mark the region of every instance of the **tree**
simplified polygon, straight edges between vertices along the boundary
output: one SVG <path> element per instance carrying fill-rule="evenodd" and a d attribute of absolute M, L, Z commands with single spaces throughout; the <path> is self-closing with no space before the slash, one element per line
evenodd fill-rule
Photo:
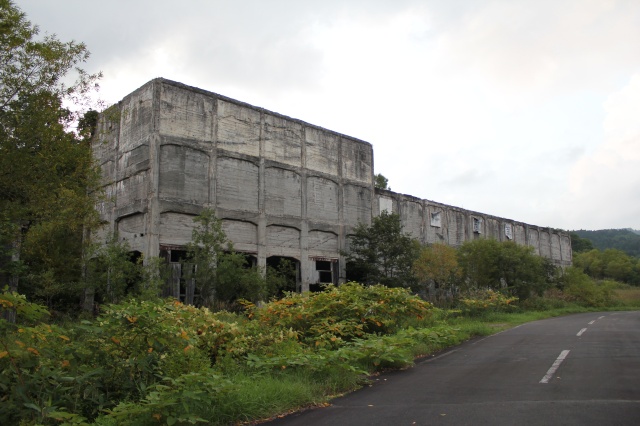
<path fill-rule="evenodd" d="M 0 110 L 11 109 L 13 102 L 25 94 L 32 93 L 47 92 L 61 99 L 83 100 L 84 95 L 95 88 L 100 74 L 90 75 L 76 65 L 88 61 L 90 53 L 84 43 L 59 41 L 55 36 L 47 35 L 41 40 L 36 40 L 40 29 L 27 20 L 25 14 L 9 0 L 0 0 L 0 79 Z M 61 82 L 73 68 L 78 74 L 76 82 L 69 87 Z"/>
<path fill-rule="evenodd" d="M 374 177 L 374 184 L 375 188 L 387 190 L 391 190 L 391 189 L 388 185 L 388 179 L 381 174 L 376 174 Z"/>
<path fill-rule="evenodd" d="M 586 274 L 580 268 L 574 267 L 567 267 L 561 279 L 561 284 L 564 294 L 578 302 L 585 305 L 594 307 L 599 306 L 605 306 L 610 303 L 613 293 L 613 289 L 610 283 L 606 282 L 598 283 Z"/>
<path fill-rule="evenodd" d="M 196 288 L 203 305 L 207 306 L 213 303 L 216 285 L 216 268 L 218 260 L 225 250 L 229 246 L 229 242 L 222 228 L 222 222 L 216 217 L 214 212 L 210 209 L 206 209 L 193 219 L 196 225 L 192 231 L 192 240 L 187 246 L 187 258 L 183 263 L 183 271 L 187 271 L 187 279 L 194 279 Z"/>
<path fill-rule="evenodd" d="M 187 273 L 187 279 L 194 279 L 201 305 L 211 307 L 215 302 L 232 303 L 239 299 L 247 299 L 255 302 L 262 299 L 265 295 L 265 280 L 255 267 L 248 267 L 246 259 L 243 255 L 235 252 L 222 227 L 222 221 L 216 217 L 215 212 L 210 209 L 205 209 L 193 219 L 196 224 L 192 232 L 192 240 L 187 246 L 188 255 L 183 264 L 183 268 L 188 271 L 193 271 L 190 278 Z"/>
<path fill-rule="evenodd" d="M 637 259 L 628 255 L 623 251 L 615 249 L 607 249 L 603 251 L 597 249 L 593 249 L 589 251 L 576 254 L 573 261 L 574 266 L 582 269 L 590 277 L 598 280 L 605 279 L 611 279 L 627 283 L 636 285 L 640 284 L 639 267 L 639 263 Z"/>
<path fill-rule="evenodd" d="M 285 296 L 287 292 L 295 292 L 297 285 L 297 274 L 295 264 L 287 259 L 281 258 L 275 266 L 267 266 L 266 274 L 267 298 L 281 298 Z"/>
<path fill-rule="evenodd" d="M 612 279 L 620 282 L 633 283 L 634 279 L 634 267 L 637 261 L 621 250 L 613 249 L 605 249 L 602 255 L 605 264 L 604 273 L 604 277 Z"/>
<path fill-rule="evenodd" d="M 242 299 L 251 301 L 255 303 L 266 298 L 266 286 L 265 279 L 261 274 L 258 268 L 249 266 L 246 258 L 243 254 L 231 251 L 221 254 L 217 263 L 216 270 L 216 276 L 215 297 L 217 301 L 222 302 L 224 308 L 231 308 L 237 300 Z"/>
<path fill-rule="evenodd" d="M 571 245 L 573 253 L 579 253 L 591 250 L 594 248 L 592 241 L 589 239 L 580 237 L 577 233 L 573 232 L 569 232 L 571 240 Z"/>
<path fill-rule="evenodd" d="M 374 218 L 371 225 L 360 224 L 356 226 L 350 238 L 349 253 L 345 253 L 347 261 L 347 278 L 366 284 L 382 284 L 389 287 L 413 287 L 417 283 L 411 267 L 419 255 L 420 244 L 408 234 L 403 234 L 399 215 L 383 211 L 380 216 Z"/>
<path fill-rule="evenodd" d="M 573 231 L 577 236 L 590 240 L 593 245 L 591 248 L 595 248 L 600 250 L 613 249 L 623 250 L 627 255 L 635 257 L 640 257 L 640 236 L 637 231 L 630 229 L 607 229 L 605 230 L 597 230 L 593 231 L 581 230 Z M 575 251 L 583 251 L 581 250 L 574 250 Z"/>
<path fill-rule="evenodd" d="M 593 249 L 586 252 L 580 253 L 573 257 L 573 265 L 578 268 L 582 269 L 584 273 L 593 278 L 598 279 L 604 278 L 604 273 L 605 265 L 602 258 L 601 253 L 598 249 Z"/>
<path fill-rule="evenodd" d="M 549 265 L 542 257 L 534 255 L 532 247 L 519 245 L 511 241 L 500 242 L 492 239 L 479 239 L 465 242 L 458 251 L 458 259 L 463 272 L 465 285 L 471 289 L 492 289 L 510 292 L 521 299 L 529 298 L 532 293 L 541 294 L 549 285 Z"/>
<path fill-rule="evenodd" d="M 0 0 L 0 246 L 6 253 L 0 253 L 0 271 L 9 274 L 12 289 L 17 289 L 19 276 L 25 278 L 21 290 L 52 303 L 54 299 L 76 288 L 80 280 L 82 240 L 82 230 L 96 219 L 93 198 L 89 189 L 96 186 L 98 176 L 92 162 L 90 145 L 70 130 L 78 116 L 63 106 L 64 101 L 81 102 L 100 76 L 88 74 L 76 66 L 87 60 L 89 53 L 84 44 L 73 42 L 63 43 L 51 35 L 37 41 L 38 30 L 13 3 L 7 0 Z M 61 82 L 74 68 L 77 72 L 77 81 L 70 87 Z"/>
<path fill-rule="evenodd" d="M 501 287 L 500 278 L 499 261 L 500 243 L 492 239 L 479 239 L 465 242 L 458 250 L 458 260 L 463 273 L 465 289 L 472 289 L 483 288 L 498 289 Z"/>
<path fill-rule="evenodd" d="M 434 245 L 423 247 L 418 258 L 413 265 L 414 272 L 419 281 L 423 283 L 433 283 L 436 293 L 436 299 L 441 301 L 446 298 L 448 293 L 458 284 L 461 274 L 457 259 L 457 253 L 455 248 L 444 244 L 434 244 Z"/>
<path fill-rule="evenodd" d="M 116 234 L 105 243 L 95 247 L 95 251 L 90 257 L 87 267 L 85 276 L 87 283 L 86 288 L 90 288 L 97 293 L 98 300 L 104 303 L 119 303 L 127 293 L 128 287 L 132 288 L 142 274 L 142 265 L 133 260 L 129 245 L 125 242 L 119 241 Z M 90 301 L 89 307 L 93 304 L 93 294 Z"/>

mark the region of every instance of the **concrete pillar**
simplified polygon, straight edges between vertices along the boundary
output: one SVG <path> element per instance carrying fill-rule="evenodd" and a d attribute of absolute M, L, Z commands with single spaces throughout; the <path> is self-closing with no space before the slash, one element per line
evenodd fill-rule
<path fill-rule="evenodd" d="M 300 243 L 300 265 L 301 291 L 304 292 L 309 291 L 309 287 L 311 279 L 311 261 L 309 260 L 308 245 L 308 227 L 307 204 L 308 200 L 307 189 L 306 144 L 306 129 L 303 125 L 302 130 L 302 138 L 301 181 L 301 218 Z"/>
<path fill-rule="evenodd" d="M 149 171 L 148 198 L 146 219 L 146 231 L 145 236 L 147 240 L 145 259 L 148 259 L 159 256 L 160 207 L 159 196 L 160 149 L 161 138 L 159 134 L 160 100 L 160 84 L 153 82 L 153 98 L 151 134 L 149 140 L 149 160 L 150 164 Z"/>
<path fill-rule="evenodd" d="M 258 234 L 257 239 L 258 243 L 257 264 L 259 270 L 262 271 L 262 274 L 266 274 L 267 244 L 266 229 L 265 193 L 266 191 L 265 170 L 265 162 L 264 155 L 265 151 L 264 130 L 264 111 L 260 111 L 260 118 L 259 141 L 259 167 L 258 210 L 259 214 L 258 221 Z"/>
<path fill-rule="evenodd" d="M 217 174 L 217 142 L 218 116 L 217 112 L 218 108 L 218 102 L 216 98 L 213 103 L 211 122 L 211 132 L 212 138 L 211 143 L 209 146 L 209 167 L 208 171 L 209 187 L 209 197 L 207 207 L 215 211 L 217 210 L 217 194 L 216 190 Z"/>
<path fill-rule="evenodd" d="M 338 238 L 338 247 L 339 251 L 338 256 L 338 284 L 343 284 L 346 280 L 346 261 L 344 257 L 341 253 L 346 250 L 346 233 L 344 217 L 345 200 L 344 193 L 343 164 L 343 139 L 339 137 L 338 144 L 338 175 L 339 179 L 338 196 L 338 200 L 337 204 L 338 208 L 339 233 Z"/>
<path fill-rule="evenodd" d="M 119 109 L 118 119 L 117 123 L 112 123 L 110 118 L 104 115 L 104 121 L 103 125 L 111 130 L 114 126 L 113 132 L 116 134 L 112 152 L 111 151 L 114 171 L 113 169 L 113 176 L 116 182 L 117 181 L 118 171 L 118 160 L 119 146 L 121 135 L 122 110 L 118 104 L 117 108 Z M 112 199 L 109 201 L 111 208 L 109 219 L 109 232 L 111 236 L 116 235 L 117 231 L 118 233 L 116 218 L 117 194 L 116 185 L 114 182 L 110 182 L 113 191 L 111 195 Z"/>

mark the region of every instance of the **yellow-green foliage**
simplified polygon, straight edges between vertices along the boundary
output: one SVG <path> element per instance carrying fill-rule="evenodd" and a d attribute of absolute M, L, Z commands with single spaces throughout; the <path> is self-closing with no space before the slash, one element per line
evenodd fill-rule
<path fill-rule="evenodd" d="M 401 289 L 378 286 L 367 287 L 351 283 L 316 294 L 293 294 L 260 308 L 253 306 L 242 316 L 185 305 L 174 300 L 130 301 L 107 306 L 95 321 L 84 321 L 64 328 L 40 322 L 46 310 L 13 293 L 0 293 L 0 303 L 4 309 L 17 309 L 19 326 L 0 319 L 0 424 L 15 424 L 20 420 L 36 424 L 77 423 L 95 419 L 102 424 L 147 424 L 181 422 L 212 422 L 217 414 L 217 398 L 233 388 L 225 375 L 245 371 L 258 375 L 297 370 L 322 380 L 335 373 L 352 382 L 371 369 L 411 363 L 410 338 L 391 335 L 401 328 L 430 315 L 431 305 Z M 185 407 L 181 401 L 192 401 Z"/>
<path fill-rule="evenodd" d="M 17 312 L 17 324 L 0 319 L 0 424 L 91 424 L 114 425 L 189 424 L 231 424 L 243 420 L 263 418 L 290 409 L 293 405 L 278 405 L 284 398 L 267 390 L 255 391 L 256 383 L 280 389 L 283 383 L 291 383 L 291 393 L 308 393 L 304 400 L 309 403 L 355 388 L 364 375 L 383 369 L 410 365 L 416 355 L 429 353 L 478 333 L 490 333 L 489 327 L 460 330 L 447 323 L 445 314 L 403 289 L 350 283 L 319 293 L 294 294 L 258 307 L 249 304 L 245 316 L 188 306 L 173 300 L 130 301 L 108 306 L 97 319 L 59 327 L 45 323 L 47 311 L 13 292 L 0 293 L 0 306 Z M 459 313 L 474 315 L 510 310 L 517 299 L 490 290 L 467 295 L 462 299 Z M 585 280 L 579 271 L 565 274 L 563 298 L 596 301 L 608 287 Z"/>
<path fill-rule="evenodd" d="M 565 270 L 563 278 L 564 287 L 563 292 L 569 299 L 582 305 L 594 307 L 599 306 L 605 306 L 610 304 L 612 300 L 614 290 L 616 286 L 614 282 L 610 281 L 597 282 L 586 274 L 581 269 L 574 267 L 570 267 Z"/>
<path fill-rule="evenodd" d="M 3 401 L 0 413 L 1 424 L 10 424 L 17 419 L 29 419 L 40 424 L 49 424 L 53 420 L 68 416 L 61 411 L 77 413 L 78 418 L 92 418 L 121 401 L 145 398 L 164 378 L 177 378 L 195 371 L 203 372 L 210 368 L 225 345 L 241 333 L 237 324 L 218 321 L 211 312 L 169 300 L 149 302 L 131 301 L 111 306 L 94 322 L 85 321 L 67 329 L 43 323 L 30 326 L 14 325 L 0 319 L 0 345 L 0 397 Z M 0 299 L 4 307 L 17 307 L 19 312 L 33 313 L 43 309 L 5 292 Z"/>
<path fill-rule="evenodd" d="M 515 303 L 519 299 L 516 297 L 508 297 L 501 293 L 490 289 L 484 290 L 477 290 L 469 293 L 467 297 L 463 297 L 459 299 L 459 305 L 463 314 L 474 316 L 481 315 L 487 312 L 507 312 L 515 310 Z"/>
<path fill-rule="evenodd" d="M 351 282 L 338 287 L 328 286 L 323 292 L 298 294 L 290 293 L 285 298 L 271 302 L 262 307 L 251 306 L 248 314 L 266 328 L 275 327 L 290 329 L 300 334 L 302 341 L 317 346 L 338 346 L 343 342 L 375 333 L 384 334 L 392 333 L 415 319 L 423 319 L 430 315 L 432 308 L 431 304 L 411 294 L 404 288 L 389 288 L 381 285 L 367 286 Z"/>

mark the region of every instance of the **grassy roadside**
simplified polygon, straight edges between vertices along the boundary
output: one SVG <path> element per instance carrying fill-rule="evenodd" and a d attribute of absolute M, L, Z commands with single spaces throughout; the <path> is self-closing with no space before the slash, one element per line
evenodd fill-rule
<path fill-rule="evenodd" d="M 640 289 L 629 288 L 615 291 L 613 306 L 589 307 L 572 304 L 559 308 L 536 311 L 506 312 L 490 312 L 474 317 L 452 315 L 446 311 L 440 311 L 436 313 L 433 324 L 426 329 L 446 331 L 446 338 L 428 342 L 416 340 L 411 342 L 409 350 L 414 360 L 458 345 L 475 337 L 488 336 L 528 322 L 572 314 L 590 312 L 640 310 Z M 292 381 L 285 385 L 282 381 L 282 376 L 271 378 L 281 386 L 289 387 L 289 391 L 301 398 L 297 401 L 291 396 L 278 408 L 274 397 L 272 411 L 266 410 L 263 414 L 244 412 L 245 421 L 250 424 L 260 423 L 260 419 L 267 419 L 287 414 L 305 408 L 328 405 L 333 398 L 358 389 L 367 384 L 371 376 L 363 376 L 356 380 L 339 380 L 338 377 L 328 376 L 324 384 L 309 382 L 306 376 L 289 377 Z M 410 368 L 412 363 L 397 365 L 394 368 Z M 252 391 L 258 394 L 265 394 L 253 386 Z M 371 373 L 375 375 L 379 369 L 374 369 Z M 241 395 L 243 390 L 237 389 Z"/>
<path fill-rule="evenodd" d="M 45 309 L 26 301 L 24 297 L 8 293 L 0 293 L 0 304 L 15 308 L 23 318 L 20 326 L 0 321 L 0 424 L 45 425 L 177 425 L 198 424 L 225 425 L 257 422 L 307 407 L 325 405 L 334 397 L 361 388 L 378 372 L 411 367 L 417 358 L 433 354 L 478 336 L 486 336 L 529 321 L 581 312 L 640 308 L 640 288 L 618 288 L 607 306 L 586 307 L 555 298 L 528 300 L 526 306 L 495 292 L 485 292 L 472 299 L 462 299 L 456 310 L 438 309 L 404 290 L 375 286 L 366 287 L 351 283 L 319 293 L 292 294 L 259 307 L 249 305 L 244 313 L 212 312 L 170 300 L 132 300 L 108 307 L 96 320 L 65 324 L 48 323 Z"/>

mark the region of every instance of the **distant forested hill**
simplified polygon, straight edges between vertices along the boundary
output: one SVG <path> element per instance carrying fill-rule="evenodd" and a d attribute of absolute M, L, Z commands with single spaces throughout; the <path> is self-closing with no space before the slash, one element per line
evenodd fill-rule
<path fill-rule="evenodd" d="M 580 237 L 588 239 L 592 242 L 594 247 L 600 250 L 603 250 L 611 248 L 620 250 L 631 256 L 640 257 L 640 231 L 629 229 L 608 229 L 606 230 L 597 230 L 593 231 L 581 230 L 571 231 Z"/>

